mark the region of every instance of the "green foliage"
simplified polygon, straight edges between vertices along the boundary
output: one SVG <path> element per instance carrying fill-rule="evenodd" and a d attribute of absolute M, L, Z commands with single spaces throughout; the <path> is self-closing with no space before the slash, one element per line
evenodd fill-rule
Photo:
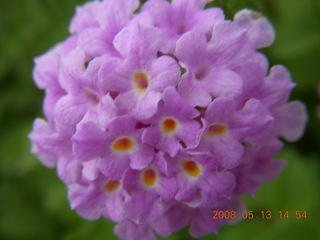
<path fill-rule="evenodd" d="M 223 8 L 227 18 L 232 19 L 234 15 L 234 13 L 244 8 L 247 8 L 259 11 L 263 13 L 266 6 L 266 0 L 226 0 L 216 0 L 212 2 L 207 4 L 208 7 L 219 7 Z"/>
<path fill-rule="evenodd" d="M 68 36 L 68 24 L 75 10 L 76 5 L 82 4 L 85 0 L 0 0 L 0 175 L 0 239 L 7 240 L 30 239 L 58 240 L 107 239 L 117 239 L 113 233 L 113 223 L 104 220 L 88 221 L 83 219 L 70 209 L 64 184 L 58 178 L 54 170 L 43 167 L 30 152 L 30 145 L 27 135 L 31 130 L 33 118 L 42 116 L 41 105 L 44 93 L 36 88 L 32 79 L 33 58 L 45 52 L 54 45 Z M 262 219 L 244 220 L 237 224 L 223 227 L 218 235 L 212 235 L 202 238 L 219 240 L 244 239 L 250 240 L 257 239 L 320 239 L 320 210 L 319 206 L 320 198 L 319 189 L 320 177 L 320 135 L 319 120 L 316 116 L 315 110 L 320 101 L 316 93 L 316 87 L 320 80 L 320 4 L 318 0 L 243 0 L 217 0 L 207 5 L 224 7 L 227 18 L 231 19 L 236 11 L 246 7 L 260 11 L 269 18 L 274 25 L 277 35 L 274 45 L 262 51 L 268 55 L 271 64 L 283 64 L 288 67 L 297 86 L 292 95 L 292 99 L 299 99 L 307 104 L 310 119 L 305 136 L 297 143 L 289 144 L 278 158 L 288 159 L 288 165 L 279 178 L 262 186 L 254 198 L 247 196 L 243 197 L 249 209 L 257 212 L 270 210 L 275 213 L 279 211 L 289 211 L 290 215 L 294 216 L 295 211 L 307 211 L 307 219 L 280 219 L 274 216 L 271 220 Z M 163 239 L 191 239 L 185 230 Z"/>

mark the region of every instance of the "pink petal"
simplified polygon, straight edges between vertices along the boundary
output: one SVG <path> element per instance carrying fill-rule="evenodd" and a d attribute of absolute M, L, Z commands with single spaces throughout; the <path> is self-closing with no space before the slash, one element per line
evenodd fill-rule
<path fill-rule="evenodd" d="M 279 135 L 283 137 L 289 141 L 297 141 L 301 137 L 304 132 L 307 120 L 307 113 L 306 108 L 304 104 L 298 101 L 293 101 L 276 108 L 274 111 L 275 116 L 277 120 L 276 122 L 276 131 Z"/>

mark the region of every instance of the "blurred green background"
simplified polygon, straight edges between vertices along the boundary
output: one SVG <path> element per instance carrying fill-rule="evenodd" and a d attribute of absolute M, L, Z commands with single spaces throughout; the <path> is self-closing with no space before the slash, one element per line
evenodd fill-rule
<path fill-rule="evenodd" d="M 84 3 L 84 0 L 0 0 L 0 7 L 0 210 L 0 240 L 31 239 L 55 240 L 110 239 L 117 239 L 113 233 L 113 224 L 105 220 L 87 221 L 80 218 L 75 212 L 70 210 L 65 187 L 56 175 L 55 170 L 46 168 L 37 161 L 36 157 L 30 154 L 30 143 L 26 136 L 31 130 L 33 119 L 42 116 L 42 106 L 43 92 L 37 89 L 32 81 L 33 58 L 44 53 L 58 42 L 64 40 L 68 35 L 68 25 L 77 5 Z M 277 35 L 275 43 L 270 47 L 262 51 L 268 55 L 271 64 L 284 64 L 289 68 L 297 85 L 292 94 L 291 99 L 299 99 L 306 103 L 309 115 L 309 120 L 305 135 L 298 143 L 288 143 L 278 158 L 288 159 L 288 165 L 277 179 L 262 186 L 257 193 L 255 198 L 243 196 L 249 210 L 257 211 L 270 210 L 275 213 L 279 211 L 289 211 L 291 219 L 274 217 L 269 220 L 245 220 L 237 224 L 223 227 L 218 235 L 210 235 L 202 239 L 230 240 L 228 239 L 263 240 L 275 239 L 308 240 L 320 239 L 320 122 L 316 115 L 316 108 L 320 103 L 315 87 L 320 81 L 320 0 L 217 0 L 211 5 L 224 7 L 227 18 L 232 18 L 235 12 L 245 7 L 259 10 L 270 19 L 276 30 Z M 185 230 L 166 239 L 191 239 Z M 296 211 L 307 211 L 307 218 L 297 219 L 293 217 Z"/>

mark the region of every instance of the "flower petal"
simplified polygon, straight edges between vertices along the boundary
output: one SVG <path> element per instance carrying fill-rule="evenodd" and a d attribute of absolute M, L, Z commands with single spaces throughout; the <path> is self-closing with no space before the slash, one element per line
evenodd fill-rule
<path fill-rule="evenodd" d="M 91 160 L 105 155 L 107 144 L 107 138 L 106 133 L 101 130 L 95 123 L 91 122 L 86 123 L 82 124 L 72 138 L 73 146 L 73 151 L 76 157 L 80 160 Z"/>
<path fill-rule="evenodd" d="M 306 124 L 307 120 L 307 113 L 306 108 L 304 104 L 298 101 L 293 101 L 276 108 L 274 112 L 276 119 L 277 119 L 275 128 L 277 133 L 284 138 L 289 141 L 297 141 L 302 135 L 305 129 Z"/>
<path fill-rule="evenodd" d="M 266 47 L 270 45 L 271 45 L 274 40 L 275 36 L 275 33 L 273 28 L 271 24 L 266 17 L 264 17 L 258 12 L 248 9 L 244 9 L 238 12 L 237 12 L 234 18 L 234 21 L 238 23 L 239 25 L 245 29 L 246 29 L 246 33 L 251 42 L 254 44 L 257 49 L 260 48 Z"/>

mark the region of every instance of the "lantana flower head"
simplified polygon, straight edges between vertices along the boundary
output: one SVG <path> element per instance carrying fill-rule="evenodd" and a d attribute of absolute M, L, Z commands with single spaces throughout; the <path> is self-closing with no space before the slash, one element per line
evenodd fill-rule
<path fill-rule="evenodd" d="M 156 239 L 156 235 L 166 236 L 189 225 L 189 232 L 194 237 L 200 237 L 210 233 L 217 233 L 222 226 L 235 219 L 212 219 L 212 210 L 240 211 L 246 208 L 241 199 L 242 194 L 254 194 L 260 185 L 276 177 L 286 162 L 273 159 L 283 146 L 281 138 L 295 142 L 302 135 L 306 119 L 305 107 L 300 101 L 287 102 L 294 84 L 287 69 L 281 65 L 269 67 L 267 57 L 257 50 L 271 45 L 275 37 L 274 29 L 268 20 L 259 13 L 248 9 L 240 10 L 235 16 L 233 21 L 225 19 L 222 8 L 203 8 L 211 0 L 150 0 L 140 7 L 138 0 L 106 0 L 89 2 L 78 8 L 70 24 L 71 36 L 45 54 L 35 59 L 34 79 L 39 88 L 45 90 L 44 111 L 45 119 L 36 119 L 31 134 L 32 150 L 47 167 L 57 167 L 58 175 L 67 187 L 71 208 L 87 219 L 105 218 L 116 222 L 115 232 L 121 239 L 142 240 Z"/>

